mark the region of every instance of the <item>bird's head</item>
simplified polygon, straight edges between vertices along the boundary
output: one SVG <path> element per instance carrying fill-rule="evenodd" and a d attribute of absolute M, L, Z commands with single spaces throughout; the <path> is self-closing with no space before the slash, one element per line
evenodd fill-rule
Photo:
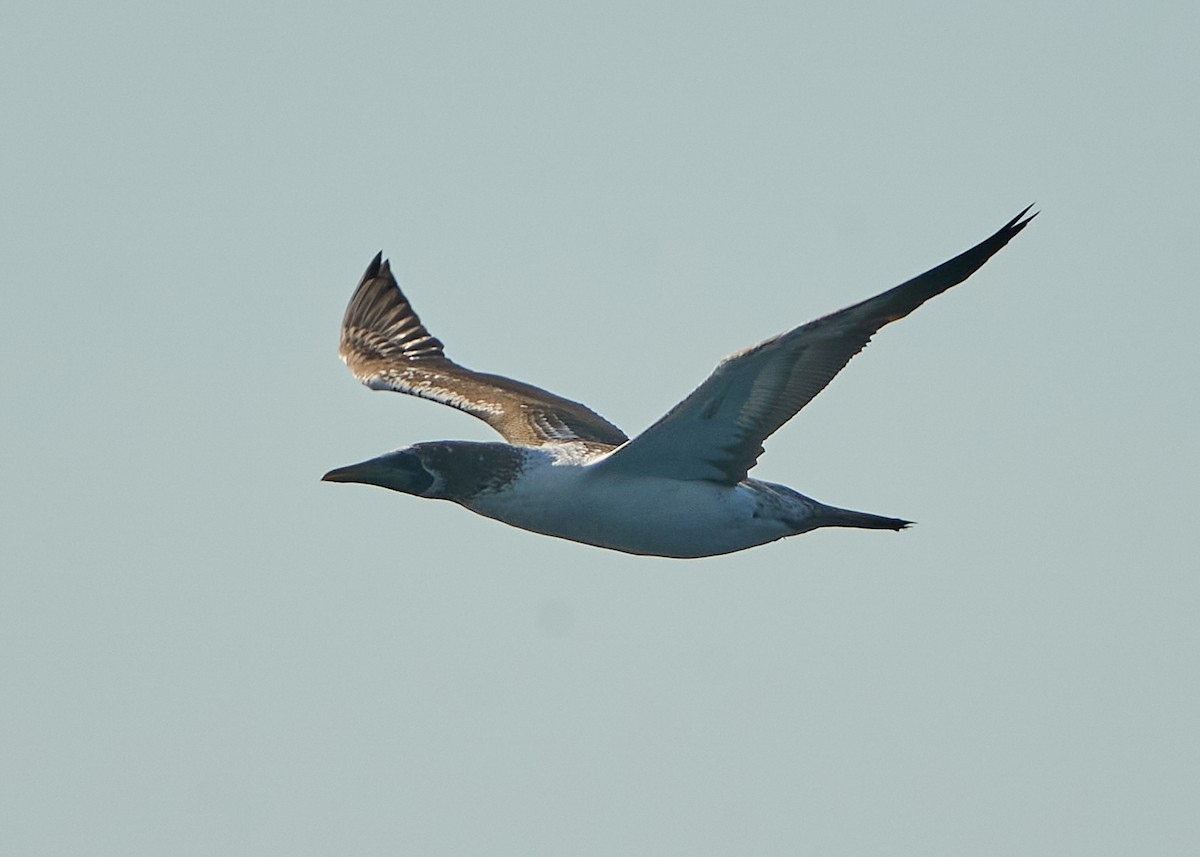
<path fill-rule="evenodd" d="M 430 496 L 427 492 L 434 486 L 435 478 L 426 468 L 419 454 L 411 449 L 401 449 L 369 460 L 332 470 L 322 477 L 322 481 L 358 483 L 374 485 L 400 492 L 423 496 Z"/>

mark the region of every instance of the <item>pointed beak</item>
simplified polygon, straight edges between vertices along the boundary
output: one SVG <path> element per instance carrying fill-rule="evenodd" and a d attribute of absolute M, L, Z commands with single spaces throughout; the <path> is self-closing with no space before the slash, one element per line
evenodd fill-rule
<path fill-rule="evenodd" d="M 420 494 L 430 487 L 435 479 L 424 469 L 418 456 L 409 450 L 398 450 L 368 460 L 331 470 L 322 477 L 322 481 L 372 485 L 400 492 Z"/>
<path fill-rule="evenodd" d="M 371 462 L 364 462 L 331 470 L 321 477 L 321 481 L 351 483 L 370 482 L 369 476 L 374 469 L 367 466 Z"/>

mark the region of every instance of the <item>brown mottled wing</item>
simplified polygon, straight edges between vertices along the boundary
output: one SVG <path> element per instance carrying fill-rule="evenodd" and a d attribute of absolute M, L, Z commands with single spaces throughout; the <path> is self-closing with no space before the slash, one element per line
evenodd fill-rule
<path fill-rule="evenodd" d="M 370 388 L 401 392 L 446 404 L 484 420 L 513 445 L 537 445 L 579 440 L 613 447 L 627 441 L 625 433 L 586 407 L 534 386 L 495 375 L 473 372 L 444 357 L 443 343 L 428 332 L 401 291 L 381 253 L 371 262 L 349 303 L 341 328 L 340 355 L 357 378 Z"/>
<path fill-rule="evenodd" d="M 968 278 L 1030 222 L 1027 208 L 988 239 L 944 264 L 875 297 L 809 323 L 725 358 L 701 386 L 640 435 L 594 466 L 598 470 L 660 476 L 684 480 L 702 480 L 734 485 L 744 479 L 763 451 L 762 443 L 820 392 L 881 327 L 912 312 L 924 302 Z"/>

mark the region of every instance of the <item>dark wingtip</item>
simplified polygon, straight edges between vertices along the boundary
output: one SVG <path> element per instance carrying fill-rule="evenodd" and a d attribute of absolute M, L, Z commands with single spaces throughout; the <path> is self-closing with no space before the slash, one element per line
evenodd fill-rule
<path fill-rule="evenodd" d="M 379 275 L 382 267 L 388 264 L 382 260 L 382 249 L 374 257 L 363 275 L 363 279 L 368 279 L 373 278 Z"/>
<path fill-rule="evenodd" d="M 1025 228 L 1040 212 L 1035 212 L 1027 217 L 1025 216 L 1034 206 L 1035 203 L 1026 207 L 1007 224 L 1005 228 L 1013 235 Z"/>

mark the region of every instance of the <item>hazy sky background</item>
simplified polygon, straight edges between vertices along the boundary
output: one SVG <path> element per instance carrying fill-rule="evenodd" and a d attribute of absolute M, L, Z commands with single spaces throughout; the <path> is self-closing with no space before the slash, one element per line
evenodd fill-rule
<path fill-rule="evenodd" d="M 1200 183 L 1200 5 L 1181 3 L 675 3 L 7 4 L 0 33 L 0 262 L 3 390 L 0 591 L 0 853 L 16 855 L 1189 855 L 1200 851 L 1196 519 Z M 723 354 L 881 291 L 966 249 L 1036 200 L 1042 216 L 971 280 L 886 331 L 770 444 L 755 474 L 835 504 L 919 521 L 908 533 L 824 531 L 704 562 L 635 558 L 520 532 L 443 503 L 317 481 L 324 471 L 423 439 L 491 439 L 488 427 L 442 406 L 360 388 L 336 357 L 337 324 L 364 266 L 383 248 L 427 325 L 466 366 L 512 375 L 586 402 L 632 434 L 699 384 Z"/>

